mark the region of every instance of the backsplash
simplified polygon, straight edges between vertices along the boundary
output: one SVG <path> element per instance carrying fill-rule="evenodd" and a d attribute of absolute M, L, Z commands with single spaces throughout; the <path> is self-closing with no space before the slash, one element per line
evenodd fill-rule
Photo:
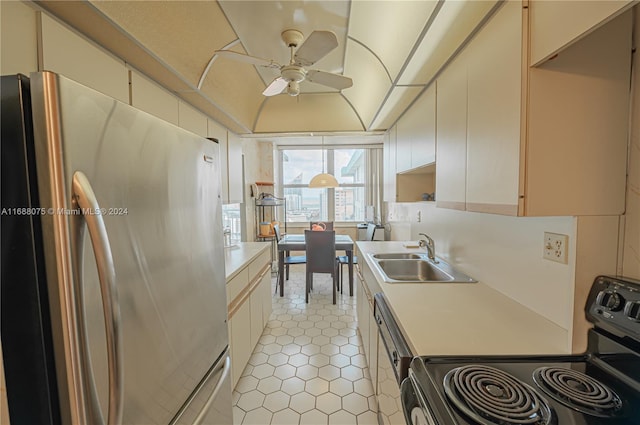
<path fill-rule="evenodd" d="M 434 201 L 413 203 L 391 203 L 387 205 L 387 220 L 391 226 L 391 240 L 417 240 L 419 232 L 426 233 L 436 241 L 436 254 L 455 265 L 463 271 L 547 318 L 567 330 L 572 328 L 573 286 L 573 272 L 575 263 L 576 219 L 572 217 L 547 217 L 535 218 L 513 217 L 436 208 Z M 561 264 L 542 259 L 544 231 L 569 235 L 569 264 Z"/>

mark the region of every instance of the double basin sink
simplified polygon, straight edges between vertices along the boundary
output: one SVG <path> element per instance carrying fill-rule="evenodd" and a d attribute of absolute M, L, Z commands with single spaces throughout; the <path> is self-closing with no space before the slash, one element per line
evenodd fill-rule
<path fill-rule="evenodd" d="M 426 254 L 416 253 L 380 253 L 378 254 L 367 254 L 372 258 L 373 262 L 384 278 L 387 283 L 474 283 L 476 280 L 461 272 L 442 260 L 437 259 L 437 263 L 429 259 Z"/>

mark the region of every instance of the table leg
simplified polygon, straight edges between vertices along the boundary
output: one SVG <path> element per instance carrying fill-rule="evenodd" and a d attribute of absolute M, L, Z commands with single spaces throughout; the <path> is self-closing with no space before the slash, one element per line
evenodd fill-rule
<path fill-rule="evenodd" d="M 349 284 L 350 296 L 353 296 L 353 251 L 347 251 L 348 260 L 349 278 Z"/>
<path fill-rule="evenodd" d="M 285 274 L 284 265 L 284 259 L 285 253 L 283 250 L 279 250 L 278 253 L 278 272 L 279 280 L 278 284 L 280 288 L 280 296 L 283 297 L 284 293 L 284 272 Z"/>

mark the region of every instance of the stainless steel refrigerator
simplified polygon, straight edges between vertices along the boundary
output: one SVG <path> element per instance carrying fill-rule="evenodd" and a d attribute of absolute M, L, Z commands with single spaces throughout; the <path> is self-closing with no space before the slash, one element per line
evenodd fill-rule
<path fill-rule="evenodd" d="M 232 424 L 232 413 L 218 154 L 217 144 L 54 73 L 44 72 L 23 76 L 2 76 L 1 154 L 2 164 L 2 257 L 1 306 L 2 348 L 11 423 L 116 424 Z"/>

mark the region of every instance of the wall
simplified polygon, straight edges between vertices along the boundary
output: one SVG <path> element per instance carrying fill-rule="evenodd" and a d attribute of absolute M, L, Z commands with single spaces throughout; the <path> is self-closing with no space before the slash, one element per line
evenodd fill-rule
<path fill-rule="evenodd" d="M 251 241 L 255 240 L 256 231 L 255 224 L 255 198 L 251 197 L 251 190 L 250 185 L 256 181 L 269 182 L 274 182 L 274 167 L 273 169 L 274 153 L 273 144 L 268 142 L 260 142 L 255 139 L 247 138 L 242 138 L 242 149 L 244 153 L 244 175 L 245 189 L 244 187 L 245 199 L 244 203 L 246 208 L 247 228 L 247 240 Z"/>
<path fill-rule="evenodd" d="M 627 198 L 625 220 L 625 227 L 622 250 L 622 274 L 640 280 L 640 51 L 637 50 L 640 45 L 640 6 L 635 6 L 634 11 L 634 46 L 636 50 L 633 65 L 633 86 L 631 111 L 629 163 L 627 187 Z"/>

